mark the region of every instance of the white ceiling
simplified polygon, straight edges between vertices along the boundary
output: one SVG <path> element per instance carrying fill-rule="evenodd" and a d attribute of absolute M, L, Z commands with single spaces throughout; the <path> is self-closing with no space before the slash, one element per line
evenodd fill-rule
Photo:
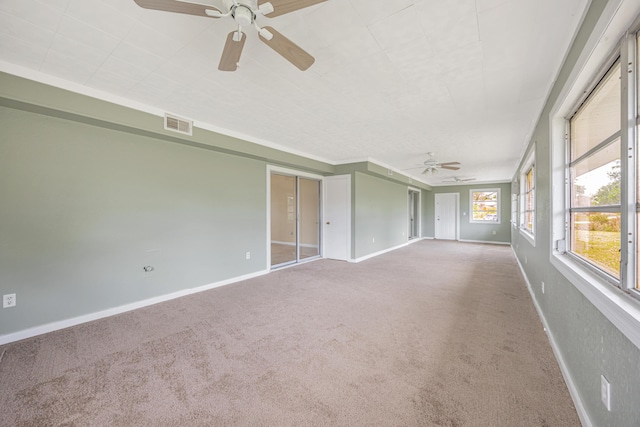
<path fill-rule="evenodd" d="M 0 0 L 0 69 L 51 83 L 67 82 L 79 91 L 122 102 L 128 100 L 195 120 L 198 125 L 335 164 L 370 160 L 399 171 L 420 165 L 431 151 L 440 162 L 458 161 L 463 164 L 458 172 L 440 170 L 436 175 L 421 175 L 420 167 L 403 172 L 433 186 L 453 177 L 476 178 L 476 182 L 510 181 L 589 0 L 333 0 L 273 19 L 261 18 L 259 24 L 274 27 L 316 58 L 314 66 L 302 73 L 257 39 L 257 33 L 250 28 L 238 71 L 231 73 L 216 70 L 227 34 L 236 28 L 231 18 L 215 19 L 142 9 L 131 0 Z"/>

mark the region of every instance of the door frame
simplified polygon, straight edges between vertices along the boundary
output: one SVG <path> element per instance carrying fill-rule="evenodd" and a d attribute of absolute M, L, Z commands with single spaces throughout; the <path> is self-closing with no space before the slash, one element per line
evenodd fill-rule
<path fill-rule="evenodd" d="M 407 219 L 408 241 L 418 239 L 422 236 L 422 191 L 418 188 L 412 187 L 408 187 L 408 212 Z M 416 230 L 416 236 L 412 237 L 411 234 L 412 230 L 411 223 L 411 193 L 417 194 L 417 206 L 415 208 L 417 213 L 417 217 L 413 220 L 417 221 Z"/>
<path fill-rule="evenodd" d="M 298 197 L 296 197 L 296 258 L 295 262 L 280 265 L 277 267 L 293 265 L 317 259 L 323 256 L 323 233 L 324 227 L 322 226 L 323 202 L 323 184 L 324 178 L 323 176 L 297 170 L 271 165 L 267 165 L 266 172 L 266 264 L 266 268 L 269 272 L 274 266 L 271 265 L 271 174 L 274 173 L 282 175 L 312 179 L 319 181 L 319 213 L 318 211 L 320 228 L 318 230 L 318 237 L 319 249 L 318 256 L 311 257 L 303 260 L 299 260 L 299 205 Z"/>
<path fill-rule="evenodd" d="M 438 230 L 437 209 L 437 202 L 438 196 L 446 195 L 450 196 L 453 195 L 455 199 L 455 239 L 453 240 L 460 241 L 460 193 L 435 193 L 434 202 L 434 238 L 438 238 L 436 235 Z M 448 240 L 447 238 L 442 240 Z"/>

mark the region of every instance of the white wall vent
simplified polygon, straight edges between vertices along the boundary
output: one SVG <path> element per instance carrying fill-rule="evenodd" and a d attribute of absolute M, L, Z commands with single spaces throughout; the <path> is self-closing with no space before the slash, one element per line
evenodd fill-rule
<path fill-rule="evenodd" d="M 164 129 L 177 132 L 188 135 L 192 135 L 193 121 L 176 116 L 171 114 L 165 113 L 164 120 Z"/>

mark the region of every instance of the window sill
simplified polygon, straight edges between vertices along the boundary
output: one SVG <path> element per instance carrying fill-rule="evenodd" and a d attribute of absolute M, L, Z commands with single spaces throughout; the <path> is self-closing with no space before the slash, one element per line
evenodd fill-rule
<path fill-rule="evenodd" d="M 535 236 L 524 229 L 519 227 L 518 227 L 520 234 L 523 237 L 534 247 L 536 246 L 535 243 Z"/>
<path fill-rule="evenodd" d="M 640 302 L 624 292 L 598 278 L 565 255 L 554 251 L 551 257 L 551 263 L 615 326 L 640 350 Z"/>

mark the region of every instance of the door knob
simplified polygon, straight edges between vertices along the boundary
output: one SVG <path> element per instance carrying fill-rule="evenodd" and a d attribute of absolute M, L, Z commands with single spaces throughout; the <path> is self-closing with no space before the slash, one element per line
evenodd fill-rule
<path fill-rule="evenodd" d="M 330 222 L 328 221 L 327 220 L 326 225 L 330 225 Z"/>

